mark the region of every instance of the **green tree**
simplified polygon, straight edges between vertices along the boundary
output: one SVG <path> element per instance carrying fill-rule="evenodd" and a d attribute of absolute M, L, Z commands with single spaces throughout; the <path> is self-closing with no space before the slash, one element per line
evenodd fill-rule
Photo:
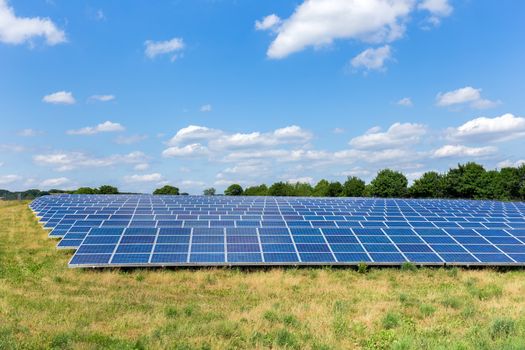
<path fill-rule="evenodd" d="M 98 188 L 98 193 L 101 194 L 119 194 L 118 188 L 113 186 L 107 185 L 103 185 Z"/>
<path fill-rule="evenodd" d="M 243 194 L 243 188 L 238 184 L 231 184 L 224 192 L 224 194 L 230 196 L 239 196 Z"/>
<path fill-rule="evenodd" d="M 344 182 L 342 191 L 341 195 L 345 197 L 363 197 L 365 193 L 365 186 L 366 186 L 364 181 L 357 177 L 353 176 L 354 177 L 348 177 L 346 181 Z"/>
<path fill-rule="evenodd" d="M 203 191 L 203 195 L 208 196 L 214 196 L 216 193 L 216 189 L 212 187 L 210 188 L 208 188 Z"/>
<path fill-rule="evenodd" d="M 294 194 L 294 186 L 288 183 L 284 182 L 277 182 L 273 184 L 272 184 L 268 190 L 268 195 L 273 196 L 293 196 Z"/>
<path fill-rule="evenodd" d="M 98 190 L 93 188 L 87 187 L 81 187 L 74 191 L 74 194 L 97 194 Z"/>
<path fill-rule="evenodd" d="M 340 182 L 336 181 L 335 182 L 331 182 L 328 187 L 328 196 L 331 197 L 337 197 L 341 196 L 343 191 L 343 187 Z"/>
<path fill-rule="evenodd" d="M 372 196 L 389 198 L 392 197 L 403 197 L 407 195 L 407 190 L 408 180 L 402 173 L 388 169 L 383 170 L 379 171 L 375 179 L 372 180 L 370 184 L 370 191 Z"/>
<path fill-rule="evenodd" d="M 323 179 L 321 179 L 316 185 L 314 188 L 313 196 L 324 197 L 328 197 L 329 195 L 329 190 L 330 184 L 327 180 Z"/>
<path fill-rule="evenodd" d="M 308 183 L 304 183 L 298 182 L 293 185 L 293 194 L 294 196 L 307 197 L 312 196 L 313 192 L 313 187 Z"/>
<path fill-rule="evenodd" d="M 245 189 L 243 194 L 247 196 L 264 196 L 268 195 L 268 189 L 267 185 L 263 184 L 262 185 L 256 186 L 252 186 Z"/>
<path fill-rule="evenodd" d="M 447 197 L 454 198 L 464 198 L 468 199 L 479 198 L 482 191 L 482 183 L 485 170 L 481 165 L 473 162 L 469 162 L 464 165 L 459 164 L 457 168 L 450 169 L 445 177 L 445 193 Z"/>
<path fill-rule="evenodd" d="M 155 189 L 153 193 L 155 195 L 180 195 L 179 188 L 173 186 L 167 185 L 163 186 L 163 187 Z"/>
<path fill-rule="evenodd" d="M 506 200 L 510 199 L 503 182 L 502 177 L 500 172 L 496 170 L 491 170 L 483 173 L 481 178 L 479 182 L 479 188 L 475 196 L 476 199 L 495 199 Z"/>
<path fill-rule="evenodd" d="M 416 179 L 412 185 L 409 189 L 409 193 L 411 197 L 418 198 L 440 198 L 444 197 L 444 176 L 434 171 L 430 171 L 423 174 L 420 178 Z"/>

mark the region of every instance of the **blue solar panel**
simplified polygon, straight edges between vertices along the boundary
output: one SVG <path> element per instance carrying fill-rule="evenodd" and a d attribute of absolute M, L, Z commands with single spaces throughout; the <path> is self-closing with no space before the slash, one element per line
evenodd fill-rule
<path fill-rule="evenodd" d="M 525 203 L 488 201 L 349 198 L 236 197 L 219 196 L 85 195 L 58 195 L 41 197 L 29 205 L 44 227 L 50 229 L 49 237 L 60 238 L 57 248 L 77 249 L 69 266 L 138 266 L 264 264 L 357 264 L 362 261 L 371 264 L 399 265 L 406 261 L 418 264 L 493 265 L 525 265 Z"/>

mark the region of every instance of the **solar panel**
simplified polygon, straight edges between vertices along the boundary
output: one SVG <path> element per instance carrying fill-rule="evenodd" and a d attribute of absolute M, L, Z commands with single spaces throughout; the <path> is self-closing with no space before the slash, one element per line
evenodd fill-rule
<path fill-rule="evenodd" d="M 407 262 L 423 265 L 525 265 L 525 203 L 517 202 L 355 198 L 248 197 L 204 196 L 104 195 L 52 195 L 38 198 L 29 205 L 43 226 L 50 230 L 49 237 L 60 239 L 56 248 L 76 250 L 69 263 L 70 267 L 134 266 L 265 265 L 355 265 L 362 262 L 373 265 L 397 265 Z"/>

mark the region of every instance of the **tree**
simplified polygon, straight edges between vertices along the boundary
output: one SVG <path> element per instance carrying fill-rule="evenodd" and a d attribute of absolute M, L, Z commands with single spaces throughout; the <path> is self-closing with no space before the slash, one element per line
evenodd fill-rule
<path fill-rule="evenodd" d="M 210 188 L 208 188 L 203 191 L 203 195 L 208 196 L 214 196 L 216 193 L 216 189 L 212 187 Z"/>
<path fill-rule="evenodd" d="M 372 180 L 370 186 L 371 195 L 373 196 L 390 198 L 391 197 L 403 197 L 407 195 L 407 190 L 408 180 L 402 173 L 388 169 L 383 170 L 379 171 L 375 179 Z"/>
<path fill-rule="evenodd" d="M 365 182 L 357 177 L 353 176 L 354 177 L 348 177 L 346 181 L 344 182 L 341 195 L 345 197 L 362 197 L 364 196 L 365 188 Z"/>
<path fill-rule="evenodd" d="M 179 195 L 179 188 L 173 186 L 167 185 L 163 186 L 163 187 L 155 189 L 153 193 L 155 195 Z"/>
<path fill-rule="evenodd" d="M 444 176 L 434 171 L 430 171 L 423 174 L 420 178 L 416 179 L 412 185 L 409 189 L 409 193 L 411 197 L 418 198 L 440 198 L 444 197 Z"/>
<path fill-rule="evenodd" d="M 72 193 L 77 194 L 96 194 L 98 192 L 97 189 L 92 188 L 88 187 L 81 187 Z"/>
<path fill-rule="evenodd" d="M 341 196 L 343 189 L 343 187 L 340 182 L 336 181 L 335 182 L 331 182 L 328 187 L 328 196 L 331 197 L 337 197 Z"/>
<path fill-rule="evenodd" d="M 314 188 L 314 191 L 313 195 L 315 196 L 322 197 L 328 197 L 329 195 L 329 188 L 330 184 L 327 180 L 323 179 L 321 179 L 316 185 Z"/>
<path fill-rule="evenodd" d="M 482 180 L 485 169 L 480 165 L 474 162 L 470 162 L 463 165 L 459 164 L 458 168 L 450 169 L 445 178 L 445 196 L 452 198 L 464 198 L 468 199 L 479 198 L 482 185 Z"/>
<path fill-rule="evenodd" d="M 288 183 L 284 182 L 277 182 L 273 184 L 272 184 L 268 190 L 268 195 L 273 196 L 293 196 L 294 194 L 294 186 Z"/>
<path fill-rule="evenodd" d="M 268 195 L 268 189 L 267 185 L 263 184 L 262 185 L 249 187 L 245 189 L 243 194 L 247 196 L 264 196 Z"/>
<path fill-rule="evenodd" d="M 293 194 L 294 196 L 307 197 L 312 196 L 313 192 L 313 187 L 308 183 L 304 183 L 298 182 L 293 185 Z"/>
<path fill-rule="evenodd" d="M 119 194 L 118 188 L 113 186 L 107 185 L 103 185 L 98 188 L 98 193 L 101 194 Z"/>
<path fill-rule="evenodd" d="M 243 190 L 241 186 L 238 184 L 231 184 L 224 192 L 224 194 L 230 196 L 239 196 L 243 194 Z"/>

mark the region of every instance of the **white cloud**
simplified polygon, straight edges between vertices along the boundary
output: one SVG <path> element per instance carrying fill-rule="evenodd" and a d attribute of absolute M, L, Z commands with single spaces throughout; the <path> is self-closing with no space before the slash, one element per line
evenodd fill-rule
<path fill-rule="evenodd" d="M 47 179 L 43 181 L 40 183 L 40 187 L 45 188 L 51 188 L 61 186 L 69 183 L 70 181 L 68 178 L 64 177 L 60 177 L 58 178 L 53 178 Z"/>
<path fill-rule="evenodd" d="M 369 48 L 365 50 L 356 56 L 351 60 L 351 66 L 357 69 L 374 70 L 383 70 L 385 62 L 390 59 L 391 55 L 391 49 L 389 45 L 386 45 L 381 47 L 375 48 Z"/>
<path fill-rule="evenodd" d="M 113 132 L 118 132 L 126 130 L 121 124 L 112 122 L 111 121 L 107 121 L 98 125 L 93 127 L 85 127 L 80 129 L 74 130 L 68 130 L 66 133 L 70 135 L 92 135 L 100 133 Z"/>
<path fill-rule="evenodd" d="M 483 117 L 477 118 L 469 121 L 459 127 L 448 130 L 448 136 L 452 139 L 461 139 L 479 141 L 491 141 L 495 142 L 502 141 L 506 141 L 525 136 L 525 118 L 513 116 L 515 115 L 508 113 L 497 117 L 491 118 Z"/>
<path fill-rule="evenodd" d="M 481 157 L 491 155 L 497 152 L 497 148 L 491 146 L 479 147 L 470 147 L 462 145 L 445 145 L 438 149 L 433 152 L 433 157 L 438 158 L 449 158 L 453 157 L 457 158 L 466 157 Z"/>
<path fill-rule="evenodd" d="M 307 176 L 305 177 L 291 178 L 286 181 L 291 184 L 302 183 L 314 184 L 314 179 L 311 177 Z"/>
<path fill-rule="evenodd" d="M 397 100 L 397 105 L 408 107 L 413 106 L 413 103 L 411 99 L 412 98 L 406 97 L 404 98 L 403 98 L 398 101 Z"/>
<path fill-rule="evenodd" d="M 146 135 L 138 135 L 122 136 L 123 135 L 119 136 L 115 139 L 115 143 L 120 144 L 127 144 L 125 145 L 134 144 L 140 142 L 148 138 L 148 136 Z"/>
<path fill-rule="evenodd" d="M 421 124 L 409 123 L 395 123 L 385 132 L 381 132 L 380 129 L 376 128 L 371 129 L 363 135 L 354 138 L 348 143 L 357 149 L 379 149 L 405 146 L 419 142 L 422 136 L 427 133 L 427 127 Z"/>
<path fill-rule="evenodd" d="M 13 8 L 9 6 L 7 0 L 0 0 L 0 42 L 8 44 L 21 44 L 27 42 L 31 44 L 32 39 L 36 37 L 41 37 L 45 39 L 46 44 L 51 45 L 55 45 L 61 43 L 66 42 L 66 36 L 65 32 L 57 28 L 57 26 L 48 18 L 32 17 L 18 17 L 16 16 Z"/>
<path fill-rule="evenodd" d="M 181 185 L 185 187 L 196 188 L 200 188 L 206 185 L 206 183 L 201 181 L 193 180 L 184 180 L 180 182 Z"/>
<path fill-rule="evenodd" d="M 5 164 L 3 162 L 0 162 L 0 167 L 1 167 Z"/>
<path fill-rule="evenodd" d="M 58 171 L 67 171 L 79 168 L 90 168 L 107 167 L 122 164 L 134 164 L 143 163 L 147 160 L 145 154 L 139 151 L 135 151 L 124 155 L 118 154 L 105 157 L 92 157 L 81 152 L 55 152 L 44 154 L 40 154 L 33 156 L 33 160 L 36 164 L 46 166 L 52 166 Z"/>
<path fill-rule="evenodd" d="M 163 176 L 159 173 L 150 173 L 152 174 L 137 175 L 137 174 L 129 176 L 125 176 L 124 180 L 129 183 L 146 182 L 158 182 L 163 181 Z"/>
<path fill-rule="evenodd" d="M 106 102 L 108 102 L 116 99 L 117 98 L 113 95 L 109 94 L 105 95 L 92 95 L 89 99 L 93 101 Z"/>
<path fill-rule="evenodd" d="M 255 23 L 255 29 L 258 30 L 270 30 L 268 29 L 276 30 L 279 25 L 280 25 L 282 21 L 281 20 L 277 15 L 273 14 L 272 14 L 265 17 L 261 20 L 257 20 Z"/>
<path fill-rule="evenodd" d="M 440 92 L 436 97 L 436 102 L 437 106 L 444 107 L 463 105 L 468 105 L 472 108 L 479 109 L 484 109 L 491 108 L 501 103 L 500 101 L 493 101 L 481 98 L 481 89 L 474 88 L 469 86 L 468 86 L 455 90 L 443 93 Z"/>
<path fill-rule="evenodd" d="M 450 15 L 453 11 L 453 7 L 448 3 L 448 0 L 424 0 L 418 4 L 418 9 L 427 11 L 431 14 L 427 21 L 434 25 L 439 25 L 442 17 L 446 17 Z"/>
<path fill-rule="evenodd" d="M 343 128 L 337 127 L 335 128 L 331 131 L 335 134 L 341 134 L 345 132 L 345 129 Z"/>
<path fill-rule="evenodd" d="M 354 39 L 373 43 L 390 42 L 403 36 L 406 22 L 410 13 L 414 8 L 414 0 L 377 0 L 359 1 L 337 0 L 307 0 L 298 6 L 290 18 L 284 20 L 282 24 L 276 29 L 277 36 L 270 46 L 267 52 L 268 57 L 276 59 L 282 58 L 311 46 L 318 47 L 329 45 L 336 39 Z"/>
<path fill-rule="evenodd" d="M 42 132 L 38 130 L 27 128 L 29 129 L 25 129 L 21 130 L 17 133 L 19 136 L 26 137 L 33 137 L 43 133 Z"/>
<path fill-rule="evenodd" d="M 525 165 L 525 160 L 521 160 L 513 161 L 509 160 L 506 160 L 499 162 L 497 165 L 498 168 L 515 167 L 519 167 Z"/>
<path fill-rule="evenodd" d="M 189 157 L 204 156 L 209 154 L 208 149 L 204 146 L 199 143 L 193 143 L 182 147 L 176 146 L 172 146 L 164 150 L 161 154 L 165 157 Z"/>
<path fill-rule="evenodd" d="M 0 185 L 5 185 L 10 184 L 14 182 L 18 181 L 22 179 L 20 176 L 12 174 L 8 174 L 10 175 L 0 175 Z"/>
<path fill-rule="evenodd" d="M 179 130 L 176 135 L 171 138 L 168 143 L 170 145 L 178 145 L 183 143 L 190 142 L 206 140 L 217 137 L 223 133 L 219 130 L 213 129 L 201 126 L 190 125 L 186 127 Z"/>
<path fill-rule="evenodd" d="M 43 102 L 53 104 L 58 104 L 71 105 L 76 103 L 76 101 L 71 92 L 61 91 L 59 91 L 54 93 L 44 96 L 42 100 Z"/>
<path fill-rule="evenodd" d="M 203 112 L 210 112 L 212 111 L 212 107 L 211 104 L 205 104 L 200 107 L 200 111 Z"/>
<path fill-rule="evenodd" d="M 144 171 L 146 170 L 150 168 L 148 167 L 150 167 L 148 163 L 139 163 L 134 166 L 134 170 L 140 171 Z"/>
<path fill-rule="evenodd" d="M 175 38 L 165 41 L 157 41 L 147 40 L 145 43 L 146 48 L 145 51 L 146 56 L 152 59 L 160 55 L 171 54 L 171 60 L 173 61 L 179 57 L 178 52 L 184 50 L 185 44 L 182 38 Z"/>

